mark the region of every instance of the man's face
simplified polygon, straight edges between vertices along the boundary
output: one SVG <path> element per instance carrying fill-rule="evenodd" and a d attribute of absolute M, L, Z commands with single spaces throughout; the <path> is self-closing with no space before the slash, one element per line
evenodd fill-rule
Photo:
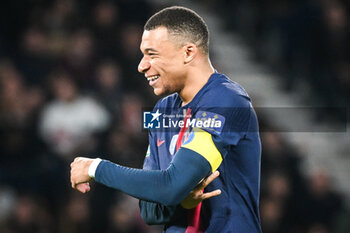
<path fill-rule="evenodd" d="M 138 68 L 139 72 L 144 73 L 149 83 L 154 89 L 154 93 L 157 95 L 164 95 L 179 92 L 183 89 L 185 82 L 185 61 L 184 63 L 185 53 L 184 48 L 175 43 L 173 40 L 169 39 L 169 35 L 167 29 L 164 27 L 160 27 L 149 31 L 144 31 L 140 48 L 144 56 L 140 62 Z"/>

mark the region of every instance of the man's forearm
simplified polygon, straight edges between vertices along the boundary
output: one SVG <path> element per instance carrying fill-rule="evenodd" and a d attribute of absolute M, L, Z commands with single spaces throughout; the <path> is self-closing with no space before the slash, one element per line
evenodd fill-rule
<path fill-rule="evenodd" d="M 95 175 L 95 180 L 98 182 L 110 187 L 117 189 L 130 195 L 143 200 L 147 200 L 160 203 L 167 206 L 180 204 L 181 202 L 194 187 L 210 172 L 211 168 L 210 164 L 204 157 L 193 151 L 182 147 L 176 154 L 174 160 L 166 170 L 147 170 L 127 168 L 104 160 L 98 165 Z"/>
<path fill-rule="evenodd" d="M 170 206 L 166 206 L 162 204 L 148 201 L 140 200 L 139 203 L 140 210 L 140 214 L 145 223 L 149 225 L 163 225 L 169 223 L 173 218 L 178 208 L 182 208 L 181 207 L 180 205 Z"/>

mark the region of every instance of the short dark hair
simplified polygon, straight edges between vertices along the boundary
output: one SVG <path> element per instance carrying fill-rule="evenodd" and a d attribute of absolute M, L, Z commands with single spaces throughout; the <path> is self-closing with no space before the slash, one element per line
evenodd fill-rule
<path fill-rule="evenodd" d="M 190 42 L 196 44 L 205 54 L 209 54 L 209 31 L 207 26 L 203 19 L 197 13 L 190 9 L 184 7 L 178 6 L 173 6 L 171 7 L 167 7 L 151 16 L 144 26 L 144 30 L 150 31 L 157 28 L 162 26 L 166 28 L 170 35 L 180 36 L 186 42 Z"/>

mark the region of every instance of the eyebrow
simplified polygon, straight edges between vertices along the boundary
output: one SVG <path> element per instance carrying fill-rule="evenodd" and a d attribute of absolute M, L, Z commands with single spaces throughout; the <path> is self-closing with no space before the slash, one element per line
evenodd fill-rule
<path fill-rule="evenodd" d="M 146 53 L 153 52 L 159 52 L 155 49 L 151 48 L 147 48 L 143 51 Z"/>

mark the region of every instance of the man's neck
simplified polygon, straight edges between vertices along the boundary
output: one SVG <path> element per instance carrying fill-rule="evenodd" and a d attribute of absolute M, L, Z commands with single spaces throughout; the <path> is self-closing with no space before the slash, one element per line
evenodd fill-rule
<path fill-rule="evenodd" d="M 192 101 L 192 100 L 195 96 L 203 87 L 208 81 L 210 77 L 215 71 L 211 64 L 209 60 L 204 65 L 200 66 L 193 67 L 189 70 L 188 75 L 188 77 L 183 89 L 179 92 L 179 94 L 182 100 L 182 106 L 186 105 Z"/>

